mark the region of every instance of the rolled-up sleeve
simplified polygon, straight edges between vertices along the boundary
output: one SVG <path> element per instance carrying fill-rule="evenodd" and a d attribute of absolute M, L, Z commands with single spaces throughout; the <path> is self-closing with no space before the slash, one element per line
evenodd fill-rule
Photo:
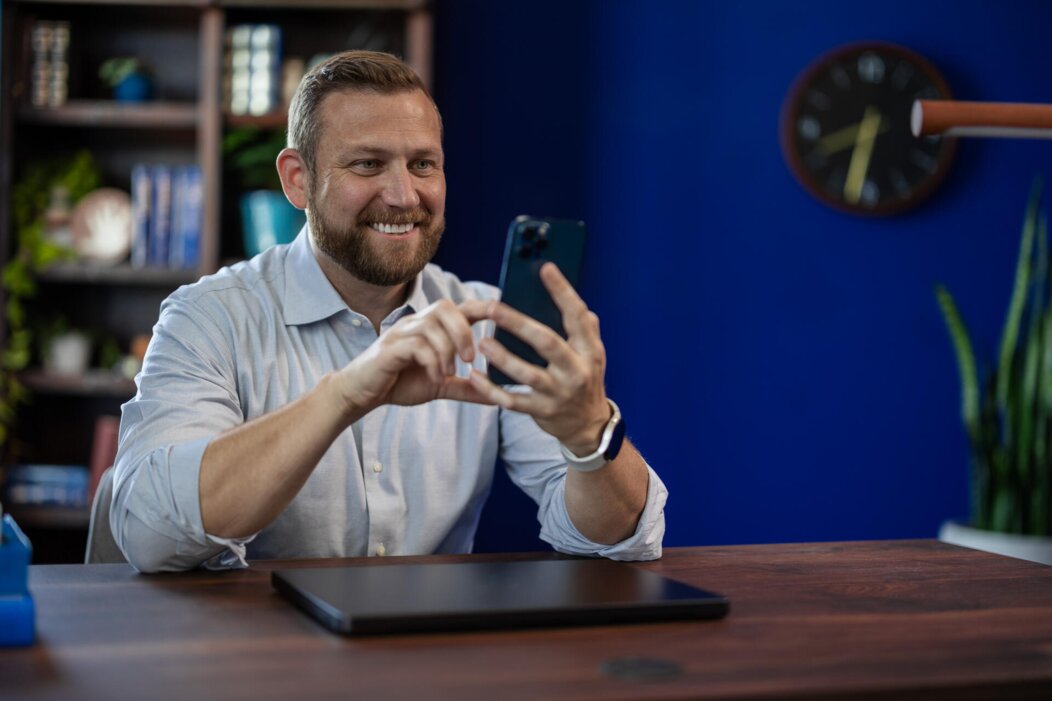
<path fill-rule="evenodd" d="M 110 523 L 116 541 L 130 563 L 143 572 L 183 570 L 199 566 L 228 567 L 245 566 L 245 544 L 252 538 L 228 539 L 211 536 L 204 531 L 200 512 L 199 479 L 202 454 L 213 437 L 244 422 L 235 386 L 236 362 L 232 350 L 208 315 L 191 300 L 176 294 L 163 304 L 137 383 L 137 395 L 122 407 L 119 448 L 115 464 Z"/>
<path fill-rule="evenodd" d="M 573 524 L 567 511 L 564 494 L 567 467 L 555 438 L 543 432 L 529 416 L 517 412 L 501 411 L 501 456 L 512 480 L 538 504 L 538 519 L 540 523 L 540 537 L 557 551 L 569 554 L 599 556 L 615 560 L 637 561 L 660 559 L 665 526 L 664 509 L 668 493 L 666 487 L 653 469 L 647 466 L 649 476 L 647 500 L 634 533 L 623 541 L 613 544 L 596 543 L 583 536 Z"/>

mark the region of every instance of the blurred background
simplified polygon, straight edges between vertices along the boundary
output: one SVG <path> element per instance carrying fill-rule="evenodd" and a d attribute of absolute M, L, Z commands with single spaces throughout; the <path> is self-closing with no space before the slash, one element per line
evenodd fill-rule
<path fill-rule="evenodd" d="M 947 179 L 928 201 L 906 214 L 869 219 L 836 211 L 813 199 L 792 177 L 779 146 L 779 112 L 794 80 L 817 57 L 842 44 L 873 40 L 893 42 L 921 54 L 941 72 L 958 100 L 1052 102 L 1052 47 L 1043 35 L 1052 21 L 1052 4 L 1038 0 L 889 0 L 873 7 L 827 0 L 516 2 L 456 0 L 435 5 L 435 91 L 446 125 L 449 224 L 438 262 L 463 276 L 496 281 L 507 221 L 521 213 L 585 219 L 590 236 L 581 292 L 600 317 L 609 357 L 608 391 L 625 413 L 629 435 L 669 487 L 666 545 L 932 537 L 943 520 L 967 518 L 969 457 L 959 409 L 960 392 L 954 356 L 932 290 L 941 281 L 955 294 L 985 368 L 993 362 L 1009 297 L 1026 201 L 1032 179 L 1052 165 L 1052 144 L 1041 140 L 961 140 Z M 528 544 L 535 535 L 531 505 L 500 481 L 478 539 L 482 549 Z"/>
<path fill-rule="evenodd" d="M 40 283 L 23 295 L 5 281 L 4 378 L 17 377 L 33 400 L 0 391 L 0 473 L 7 471 L 4 504 L 30 533 L 42 561 L 75 561 L 83 553 L 92 483 L 112 458 L 119 405 L 134 393 L 133 377 L 161 300 L 176 287 L 274 242 L 240 230 L 274 189 L 271 162 L 283 139 L 284 97 L 316 54 L 354 47 L 400 52 L 428 75 L 445 124 L 448 229 L 436 262 L 464 278 L 497 283 L 508 222 L 518 214 L 584 219 L 590 236 L 580 292 L 600 317 L 609 358 L 607 386 L 625 414 L 629 435 L 668 487 L 666 546 L 933 537 L 943 521 L 969 517 L 969 451 L 961 423 L 956 363 L 932 289 L 943 282 L 957 299 L 984 369 L 994 360 L 1011 289 L 1025 204 L 1032 181 L 1052 164 L 1052 143 L 1035 140 L 961 139 L 944 183 L 921 206 L 879 219 L 845 213 L 817 201 L 793 178 L 779 143 L 779 115 L 794 82 L 819 56 L 848 43 L 883 40 L 913 50 L 939 70 L 958 100 L 1052 102 L 1052 4 L 1042 0 L 888 0 L 872 6 L 829 0 L 445 0 L 138 2 L 12 0 L 3 4 L 0 106 L 0 261 L 8 268 L 34 244 L 37 257 L 72 232 L 75 259 L 3 279 Z M 172 243 L 155 250 L 133 233 L 125 240 L 77 230 L 78 212 L 100 188 L 125 217 L 138 217 L 136 184 L 184 188 L 183 220 L 150 219 L 150 231 L 172 225 Z M 478 550 L 539 549 L 535 507 L 500 474 L 478 535 Z M 250 45 L 269 67 L 265 95 L 238 94 L 236 57 Z M 80 337 L 81 361 L 62 368 L 47 350 L 72 332 Z M 15 297 L 26 313 L 11 315 Z"/>

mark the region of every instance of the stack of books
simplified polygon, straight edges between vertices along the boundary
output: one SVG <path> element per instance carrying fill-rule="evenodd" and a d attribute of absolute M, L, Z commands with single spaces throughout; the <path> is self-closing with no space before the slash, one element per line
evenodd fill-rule
<path fill-rule="evenodd" d="M 89 504 L 89 472 L 86 466 L 51 465 L 43 464 L 20 464 L 12 467 L 7 476 L 4 501 L 9 505 L 40 506 L 48 506 L 68 508 L 87 508 Z"/>
<path fill-rule="evenodd" d="M 231 27 L 227 33 L 224 82 L 227 108 L 232 115 L 263 115 L 278 109 L 281 96 L 281 52 L 282 32 L 279 26 L 271 24 L 248 24 Z"/>
<path fill-rule="evenodd" d="M 30 98 L 34 107 L 54 107 L 64 105 L 68 95 L 68 79 L 69 75 L 68 52 L 70 37 L 70 23 L 62 21 L 36 21 L 33 26 L 31 37 L 33 57 Z"/>
<path fill-rule="evenodd" d="M 203 199 L 201 170 L 199 166 L 146 165 L 140 164 L 133 168 L 131 180 L 132 206 L 132 228 L 131 265 L 136 268 L 155 267 L 174 269 L 194 269 L 198 266 L 203 215 L 202 209 Z"/>

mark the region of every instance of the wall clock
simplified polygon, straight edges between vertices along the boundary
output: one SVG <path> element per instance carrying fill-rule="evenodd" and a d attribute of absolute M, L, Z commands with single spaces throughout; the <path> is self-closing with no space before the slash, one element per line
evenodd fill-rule
<path fill-rule="evenodd" d="M 788 165 L 803 187 L 820 200 L 840 210 L 863 215 L 881 215 L 897 213 L 913 207 L 928 197 L 947 175 L 956 143 L 952 137 L 913 137 L 910 128 L 910 112 L 915 99 L 951 99 L 951 93 L 945 80 L 929 62 L 914 52 L 889 43 L 869 42 L 846 45 L 819 58 L 800 75 L 789 93 L 783 107 L 780 126 L 782 147 Z"/>

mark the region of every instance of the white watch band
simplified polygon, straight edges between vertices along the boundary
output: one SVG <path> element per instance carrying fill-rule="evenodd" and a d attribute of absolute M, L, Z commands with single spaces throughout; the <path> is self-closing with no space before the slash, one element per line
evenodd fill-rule
<path fill-rule="evenodd" d="M 613 412 L 605 427 L 597 450 L 585 457 L 578 457 L 560 442 L 560 450 L 567 463 L 567 467 L 583 472 L 590 472 L 600 469 L 610 462 L 605 455 L 615 431 L 622 419 L 619 408 L 613 400 L 606 398 Z"/>

